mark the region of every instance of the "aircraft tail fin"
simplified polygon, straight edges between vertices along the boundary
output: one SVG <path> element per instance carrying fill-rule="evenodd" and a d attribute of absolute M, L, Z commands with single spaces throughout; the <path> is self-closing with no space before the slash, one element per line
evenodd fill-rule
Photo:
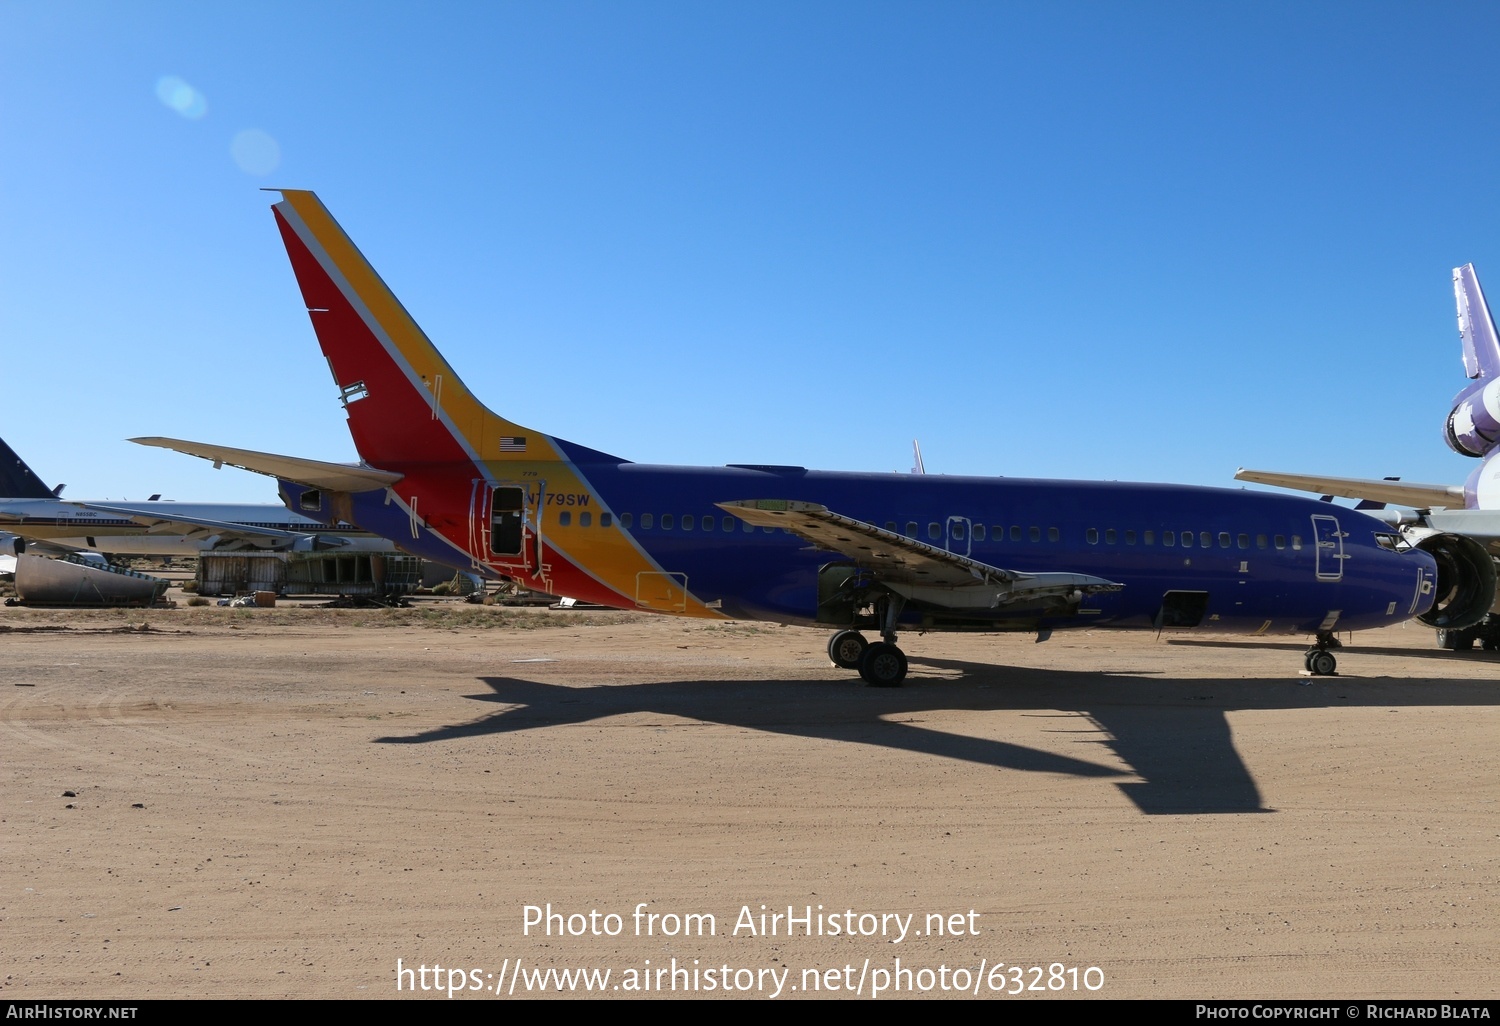
<path fill-rule="evenodd" d="M 1474 266 L 1471 262 L 1453 270 L 1453 277 L 1459 330 L 1463 345 L 1463 361 L 1467 377 L 1492 379 L 1500 377 L 1500 342 L 1491 313 L 1480 286 Z"/>
<path fill-rule="evenodd" d="M 20 458 L 8 444 L 0 439 L 0 496 L 8 498 L 54 498 L 54 490 L 47 487 L 28 465 Z"/>
<path fill-rule="evenodd" d="M 322 350 L 339 389 L 359 456 L 372 466 L 471 461 L 487 463 L 508 460 L 597 459 L 624 462 L 520 426 L 488 410 L 471 393 L 316 196 L 310 191 L 284 190 L 273 211 Z"/>

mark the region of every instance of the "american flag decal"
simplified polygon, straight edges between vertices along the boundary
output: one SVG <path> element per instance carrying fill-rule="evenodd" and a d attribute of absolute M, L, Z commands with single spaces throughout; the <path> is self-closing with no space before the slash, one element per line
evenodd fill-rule
<path fill-rule="evenodd" d="M 499 450 L 502 452 L 526 452 L 526 436 L 501 436 L 499 443 Z"/>

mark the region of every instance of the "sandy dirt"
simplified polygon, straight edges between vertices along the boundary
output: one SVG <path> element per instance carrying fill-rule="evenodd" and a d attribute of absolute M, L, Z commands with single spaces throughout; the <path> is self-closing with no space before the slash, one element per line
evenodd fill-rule
<path fill-rule="evenodd" d="M 342 997 L 490 998 L 525 994 L 539 971 L 587 969 L 602 994 L 807 995 L 1016 990 L 1033 997 L 1500 997 L 1500 838 L 1496 655 L 1441 653 L 1419 626 L 1354 637 L 1335 679 L 1301 675 L 1301 641 L 1088 632 L 1053 637 L 903 636 L 913 672 L 902 690 L 873 690 L 826 660 L 826 632 L 615 614 L 509 613 L 458 605 L 443 613 L 190 609 L 145 613 L 0 610 L 0 990 L 3 998 Z"/>

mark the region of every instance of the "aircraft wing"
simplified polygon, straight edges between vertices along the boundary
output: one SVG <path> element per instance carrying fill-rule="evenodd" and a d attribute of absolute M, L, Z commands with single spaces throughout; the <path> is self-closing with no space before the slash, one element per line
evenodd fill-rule
<path fill-rule="evenodd" d="M 1462 508 L 1465 502 L 1464 487 L 1460 485 L 1423 484 L 1408 482 L 1291 474 L 1241 469 L 1235 473 L 1235 479 L 1319 494 L 1386 502 L 1418 509 L 1441 508 Z"/>
<path fill-rule="evenodd" d="M 143 437 L 128 439 L 138 444 L 164 448 L 213 461 L 216 468 L 225 464 L 260 474 L 296 482 L 305 486 L 341 492 L 363 492 L 387 487 L 401 480 L 404 475 L 376 469 L 359 464 L 345 464 L 319 461 L 162 437 Z"/>
<path fill-rule="evenodd" d="M 1455 509 L 1430 512 L 1422 520 L 1423 524 L 1437 531 L 1469 538 L 1481 544 L 1493 555 L 1500 554 L 1500 511 L 1488 510 Z"/>
<path fill-rule="evenodd" d="M 1003 569 L 837 513 L 819 504 L 785 500 L 750 500 L 717 504 L 720 508 L 755 526 L 781 528 L 823 549 L 838 552 L 872 572 L 884 583 L 902 586 L 930 586 L 939 588 L 990 587 L 1003 604 L 1075 592 L 1088 593 L 1120 590 L 1124 585 L 1094 576 L 1067 572 L 1027 573 Z"/>
<path fill-rule="evenodd" d="M 125 518 L 147 529 L 147 534 L 168 534 L 201 537 L 218 535 L 273 543 L 291 541 L 317 533 L 316 526 L 310 525 L 307 531 L 296 532 L 267 526 L 253 525 L 180 515 L 167 516 L 127 506 L 117 506 L 92 503 L 75 503 L 80 507 L 94 510 Z"/>

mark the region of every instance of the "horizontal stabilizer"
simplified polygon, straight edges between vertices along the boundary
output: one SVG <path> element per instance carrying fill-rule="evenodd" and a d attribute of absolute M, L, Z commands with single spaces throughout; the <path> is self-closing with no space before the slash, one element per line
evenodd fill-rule
<path fill-rule="evenodd" d="M 298 483 L 310 487 L 342 492 L 362 492 L 388 487 L 403 479 L 403 474 L 379 470 L 358 464 L 333 463 L 161 437 L 145 437 L 129 439 L 138 444 L 164 448 L 213 461 L 216 467 L 225 464 L 253 472 Z"/>
<path fill-rule="evenodd" d="M 1463 485 L 1443 485 L 1396 481 L 1293 474 L 1242 469 L 1235 473 L 1235 479 L 1307 492 L 1395 504 L 1415 508 L 1462 508 L 1466 502 Z"/>

